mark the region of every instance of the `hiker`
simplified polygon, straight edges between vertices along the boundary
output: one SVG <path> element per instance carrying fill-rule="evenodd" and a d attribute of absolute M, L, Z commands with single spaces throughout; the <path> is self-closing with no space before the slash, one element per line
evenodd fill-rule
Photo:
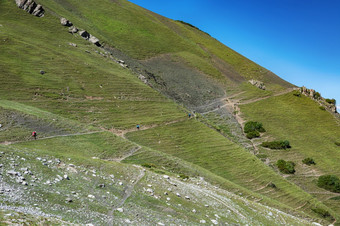
<path fill-rule="evenodd" d="M 136 127 L 137 129 L 138 131 L 140 129 L 140 125 L 138 123 Z"/>
<path fill-rule="evenodd" d="M 189 112 L 188 117 L 191 118 L 191 113 L 190 114 Z"/>
<path fill-rule="evenodd" d="M 36 141 L 37 134 L 36 131 L 33 131 L 32 134 L 32 138 L 33 136 Z"/>

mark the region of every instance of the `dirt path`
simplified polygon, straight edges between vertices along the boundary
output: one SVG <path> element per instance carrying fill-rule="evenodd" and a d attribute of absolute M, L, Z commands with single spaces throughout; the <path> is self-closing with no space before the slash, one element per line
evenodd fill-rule
<path fill-rule="evenodd" d="M 123 130 L 113 128 L 107 131 L 114 133 L 114 134 L 123 138 L 126 139 L 125 135 L 130 132 L 133 132 L 146 130 L 162 126 L 170 125 L 175 123 L 180 122 L 187 120 L 186 118 L 181 118 L 183 119 L 178 119 L 173 121 L 160 124 L 148 125 L 141 125 L 139 129 L 135 128 L 136 127 Z"/>
<path fill-rule="evenodd" d="M 81 135 L 85 135 L 99 133 L 105 132 L 102 130 L 100 131 L 95 131 L 80 133 L 66 134 L 50 136 L 46 137 L 39 138 L 36 140 L 43 140 L 59 137 L 77 136 Z M 32 138 L 31 140 L 15 141 L 5 141 L 1 143 L 0 144 L 7 145 L 15 144 L 20 143 L 36 141 Z"/>
<path fill-rule="evenodd" d="M 280 96 L 291 92 L 295 90 L 298 90 L 298 88 L 289 88 L 285 90 L 277 93 L 273 95 L 263 97 L 249 100 L 243 101 L 239 104 L 242 105 L 248 104 L 252 103 L 267 99 L 271 97 Z"/>
<path fill-rule="evenodd" d="M 129 157 L 133 155 L 137 152 L 143 147 L 139 146 L 137 147 L 136 147 L 132 149 L 127 153 L 121 157 L 120 158 L 110 159 L 107 161 L 115 161 L 120 162 Z"/>

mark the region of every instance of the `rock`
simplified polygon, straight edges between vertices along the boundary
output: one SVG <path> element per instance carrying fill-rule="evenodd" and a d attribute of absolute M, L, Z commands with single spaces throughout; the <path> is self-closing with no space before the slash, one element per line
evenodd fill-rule
<path fill-rule="evenodd" d="M 218 221 L 213 219 L 211 219 L 211 222 L 215 225 L 219 224 L 218 223 Z"/>
<path fill-rule="evenodd" d="M 94 199 L 95 197 L 96 196 L 89 194 L 91 195 L 88 195 L 89 198 Z"/>
<path fill-rule="evenodd" d="M 69 197 L 67 199 L 66 197 L 66 202 L 70 202 L 69 203 L 74 201 Z"/>
<path fill-rule="evenodd" d="M 176 196 L 180 197 L 182 196 L 178 193 L 176 193 Z"/>
<path fill-rule="evenodd" d="M 163 178 L 168 179 L 169 179 L 171 178 L 167 175 L 163 175 Z"/>
<path fill-rule="evenodd" d="M 64 175 L 64 177 L 63 175 L 64 179 L 69 180 L 71 179 L 67 176 L 69 175 Z"/>
<path fill-rule="evenodd" d="M 0 168 L 4 167 L 3 166 L 3 164 L 0 164 Z"/>
<path fill-rule="evenodd" d="M 39 17 L 43 17 L 45 12 L 45 11 L 41 5 L 36 3 L 32 0 L 15 0 L 18 7 L 35 16 Z"/>
<path fill-rule="evenodd" d="M 7 174 L 14 176 L 20 175 L 19 174 L 19 173 L 13 170 L 9 170 L 8 172 L 7 170 Z"/>
<path fill-rule="evenodd" d="M 90 35 L 90 38 L 88 40 L 92 43 L 99 47 L 101 46 L 100 41 L 99 43 L 99 39 L 92 35 Z"/>
<path fill-rule="evenodd" d="M 61 19 L 60 17 L 60 21 L 61 25 L 65 26 L 70 27 L 73 25 L 72 22 L 71 22 L 65 18 L 62 17 Z"/>
<path fill-rule="evenodd" d="M 164 192 L 164 195 L 168 195 L 168 193 L 166 192 Z"/>
<path fill-rule="evenodd" d="M 252 84 L 254 86 L 255 86 L 260 89 L 265 90 L 266 88 L 263 82 L 256 80 L 252 80 L 254 79 L 247 81 Z"/>
<path fill-rule="evenodd" d="M 200 220 L 200 223 L 205 224 L 207 222 L 204 220 Z"/>
<path fill-rule="evenodd" d="M 123 208 L 117 208 L 117 211 L 121 213 L 124 211 Z"/>
<path fill-rule="evenodd" d="M 150 193 L 151 193 L 155 192 L 150 188 L 149 187 L 146 191 Z"/>
<path fill-rule="evenodd" d="M 87 31 L 83 30 L 81 31 L 79 31 L 80 36 L 85 39 L 88 40 L 89 40 L 90 36 L 90 35 Z"/>
<path fill-rule="evenodd" d="M 167 196 L 167 201 L 170 201 L 172 199 L 168 197 Z"/>
<path fill-rule="evenodd" d="M 68 32 L 72 34 L 74 34 L 78 32 L 79 31 L 77 27 L 73 26 L 71 28 L 70 26 Z"/>
<path fill-rule="evenodd" d="M 40 69 L 40 74 L 43 75 L 46 73 L 45 71 L 41 70 Z M 46 161 L 46 160 L 45 159 L 45 161 Z"/>
<path fill-rule="evenodd" d="M 163 226 L 166 225 L 160 222 L 158 222 L 157 225 Z"/>
<path fill-rule="evenodd" d="M 152 187 L 152 185 L 150 184 L 146 185 L 149 187 Z"/>
<path fill-rule="evenodd" d="M 204 205 L 205 207 L 209 207 L 209 205 Z"/>
<path fill-rule="evenodd" d="M 121 182 L 117 183 L 121 186 L 124 184 Z"/>
<path fill-rule="evenodd" d="M 185 196 L 185 199 L 190 200 L 190 197 L 189 196 Z"/>
<path fill-rule="evenodd" d="M 196 210 L 194 209 L 191 211 L 194 213 L 196 213 Z"/>

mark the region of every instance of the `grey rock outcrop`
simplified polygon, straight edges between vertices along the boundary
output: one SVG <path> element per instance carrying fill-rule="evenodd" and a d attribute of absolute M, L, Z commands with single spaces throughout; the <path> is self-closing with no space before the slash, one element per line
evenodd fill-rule
<path fill-rule="evenodd" d="M 70 27 L 68 32 L 73 34 L 78 32 L 78 28 L 74 26 L 73 26 L 71 27 Z"/>
<path fill-rule="evenodd" d="M 71 22 L 65 18 L 61 17 L 63 18 L 60 18 L 60 23 L 64 26 L 71 27 L 73 25 L 72 22 Z"/>
<path fill-rule="evenodd" d="M 254 79 L 250 80 L 249 79 L 249 83 L 253 85 L 254 86 L 255 86 L 260 89 L 265 90 L 266 88 L 263 82 L 256 80 L 252 80 Z"/>
<path fill-rule="evenodd" d="M 45 12 L 45 11 L 41 5 L 36 3 L 32 0 L 15 0 L 16 3 L 18 7 L 35 16 L 39 17 L 43 17 Z"/>
<path fill-rule="evenodd" d="M 99 39 L 92 35 L 90 35 L 90 38 L 88 40 L 92 43 L 99 47 L 102 45 L 99 43 Z"/>

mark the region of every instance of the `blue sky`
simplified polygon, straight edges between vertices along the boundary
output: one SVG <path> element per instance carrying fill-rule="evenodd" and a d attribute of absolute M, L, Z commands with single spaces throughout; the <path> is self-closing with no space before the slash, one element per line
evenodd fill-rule
<path fill-rule="evenodd" d="M 304 85 L 317 91 L 327 98 L 335 98 L 340 109 L 340 0 L 334 0 L 215 0 L 129 0 L 134 3 L 152 11 L 172 19 L 185 21 L 198 27 L 231 48 L 275 73 L 284 79 L 298 86 Z"/>

